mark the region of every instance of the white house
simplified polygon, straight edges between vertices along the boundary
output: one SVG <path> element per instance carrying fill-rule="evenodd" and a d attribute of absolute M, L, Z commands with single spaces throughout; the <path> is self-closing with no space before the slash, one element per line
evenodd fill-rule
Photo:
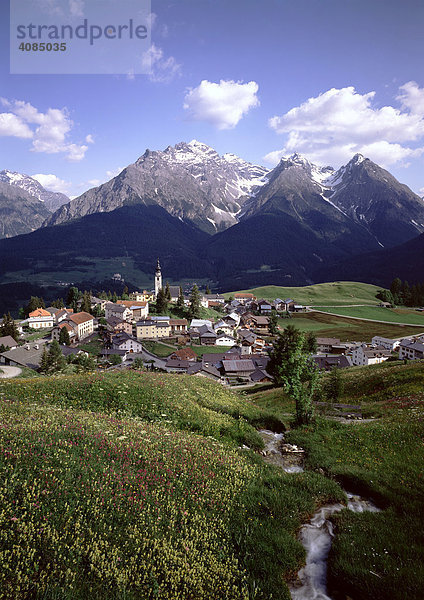
<path fill-rule="evenodd" d="M 236 342 L 235 338 L 229 335 L 225 334 L 221 334 L 216 338 L 215 345 L 220 346 L 226 346 L 230 347 L 235 346 Z"/>
<path fill-rule="evenodd" d="M 221 331 L 221 332 L 226 334 L 232 336 L 234 332 L 234 327 L 230 324 L 229 324 L 222 320 L 220 320 L 214 325 L 214 329 L 216 332 Z"/>
<path fill-rule="evenodd" d="M 110 302 L 106 304 L 105 311 L 105 318 L 108 319 L 112 317 L 116 317 L 123 321 L 127 321 L 132 319 L 133 315 L 132 311 L 124 305 L 115 304 Z"/>
<path fill-rule="evenodd" d="M 424 358 L 424 344 L 411 340 L 406 339 L 401 342 L 399 349 L 399 359 L 420 360 Z"/>
<path fill-rule="evenodd" d="M 229 320 L 231 319 L 236 323 L 236 327 L 238 327 L 240 322 L 240 315 L 235 312 L 230 312 L 225 318 L 224 316 L 224 320 L 228 323 L 232 321 Z"/>
<path fill-rule="evenodd" d="M 30 327 L 35 329 L 52 328 L 54 325 L 55 320 L 53 315 L 44 309 L 39 308 L 29 314 L 29 318 L 21 322 L 21 324 L 26 324 Z"/>
<path fill-rule="evenodd" d="M 14 338 L 10 336 L 2 336 L 4 337 L 0 337 L 0 346 L 3 346 L 12 350 L 18 347 L 18 344 Z"/>
<path fill-rule="evenodd" d="M 129 335 L 125 333 L 121 333 L 116 336 L 113 340 L 113 347 L 117 349 L 124 350 L 130 353 L 140 353 L 143 351 L 143 347 L 141 343 L 136 339 Z"/>
<path fill-rule="evenodd" d="M 94 329 L 94 318 L 91 314 L 84 312 L 81 312 L 69 315 L 67 322 L 74 330 L 78 339 L 81 340 L 87 337 L 93 333 Z"/>
<path fill-rule="evenodd" d="M 371 341 L 372 345 L 379 346 L 391 351 L 393 351 L 398 348 L 400 344 L 400 340 L 395 340 L 378 336 L 374 336 Z"/>
<path fill-rule="evenodd" d="M 381 363 L 385 361 L 391 356 L 391 352 L 382 347 L 372 348 L 364 344 L 354 349 L 352 355 L 352 361 L 353 365 L 357 366 L 362 365 L 368 365 Z"/>
<path fill-rule="evenodd" d="M 198 329 L 203 326 L 206 325 L 211 328 L 212 328 L 212 323 L 210 320 L 204 319 L 192 319 L 190 326 L 191 329 Z"/>

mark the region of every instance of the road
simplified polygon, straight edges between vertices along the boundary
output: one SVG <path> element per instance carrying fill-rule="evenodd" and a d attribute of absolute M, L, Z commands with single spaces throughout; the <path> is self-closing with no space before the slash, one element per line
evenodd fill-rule
<path fill-rule="evenodd" d="M 16 377 L 20 375 L 22 371 L 20 368 L 11 366 L 0 365 L 0 378 L 11 378 Z"/>

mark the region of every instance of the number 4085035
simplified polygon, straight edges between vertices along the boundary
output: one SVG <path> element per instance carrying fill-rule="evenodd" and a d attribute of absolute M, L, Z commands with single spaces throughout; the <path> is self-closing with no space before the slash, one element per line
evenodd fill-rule
<path fill-rule="evenodd" d="M 52 43 L 31 43 L 27 42 L 27 43 L 22 42 L 19 46 L 19 50 L 24 51 L 31 52 L 29 51 L 38 52 L 45 52 L 43 51 L 51 52 L 66 51 L 66 42 L 58 43 L 56 42 Z"/>

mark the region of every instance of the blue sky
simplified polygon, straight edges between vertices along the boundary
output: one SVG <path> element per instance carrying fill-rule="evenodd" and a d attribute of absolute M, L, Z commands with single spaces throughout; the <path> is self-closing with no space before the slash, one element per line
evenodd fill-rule
<path fill-rule="evenodd" d="M 110 177 L 136 159 L 147 149 L 163 149 L 178 142 L 197 139 L 215 148 L 219 153 L 232 152 L 254 163 L 273 166 L 280 157 L 298 151 L 315 162 L 340 167 L 358 150 L 388 169 L 400 180 L 424 196 L 424 3 L 420 0 L 254 0 L 152 0 L 152 75 L 9 75 L 9 18 L 7 2 L 1 2 L 0 75 L 0 167 L 38 176 L 45 186 L 75 196 Z M 84 0 L 68 0 L 73 5 L 84 11 Z"/>

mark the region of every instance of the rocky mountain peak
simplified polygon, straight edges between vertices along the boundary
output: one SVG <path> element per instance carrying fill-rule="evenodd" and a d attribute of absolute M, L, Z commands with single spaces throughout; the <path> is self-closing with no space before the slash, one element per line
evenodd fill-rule
<path fill-rule="evenodd" d="M 28 194 L 44 204 L 45 208 L 52 212 L 56 210 L 61 206 L 69 202 L 69 198 L 65 194 L 50 191 L 46 189 L 34 178 L 28 175 L 12 171 L 6 169 L 1 171 L 0 172 L 0 182 L 2 182 L 25 190 Z"/>

